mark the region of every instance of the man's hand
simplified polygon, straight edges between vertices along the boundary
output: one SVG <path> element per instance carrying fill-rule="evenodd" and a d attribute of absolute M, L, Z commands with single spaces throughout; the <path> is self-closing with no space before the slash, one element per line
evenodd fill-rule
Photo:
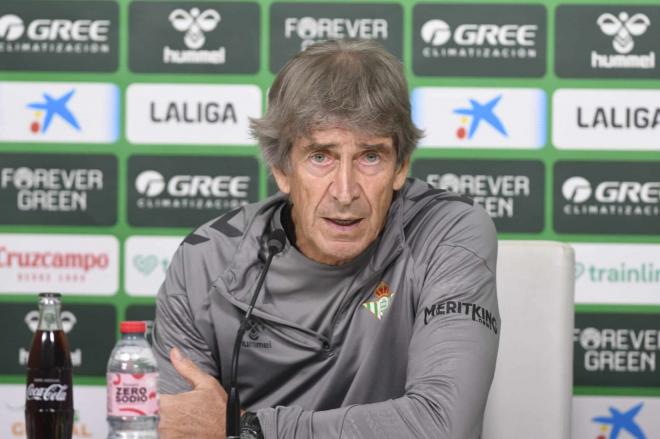
<path fill-rule="evenodd" d="M 227 395 L 216 379 L 200 370 L 190 359 L 184 357 L 176 347 L 170 351 L 170 359 L 177 372 L 191 384 L 193 388 L 191 391 L 175 395 L 161 395 L 160 400 L 160 414 L 159 433 L 161 439 L 193 438 L 198 439 L 226 439 L 226 409 Z"/>

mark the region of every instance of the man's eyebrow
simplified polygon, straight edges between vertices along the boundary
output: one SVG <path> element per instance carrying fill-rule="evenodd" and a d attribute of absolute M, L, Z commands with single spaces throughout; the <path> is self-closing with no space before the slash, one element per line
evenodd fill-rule
<path fill-rule="evenodd" d="M 390 146 L 384 143 L 376 143 L 372 144 L 368 143 L 360 143 L 359 142 L 358 147 L 362 149 L 379 150 L 388 150 Z"/>
<path fill-rule="evenodd" d="M 311 152 L 330 149 L 335 148 L 338 146 L 336 143 L 324 143 L 312 142 L 308 144 L 304 144 L 302 148 L 307 152 Z"/>
<path fill-rule="evenodd" d="M 306 144 L 303 144 L 302 148 L 306 152 L 311 152 L 327 150 L 334 149 L 338 147 L 338 143 L 326 143 L 313 142 Z M 359 149 L 368 150 L 375 150 L 383 152 L 388 151 L 390 148 L 388 144 L 380 142 L 382 143 L 360 143 L 357 145 Z"/>

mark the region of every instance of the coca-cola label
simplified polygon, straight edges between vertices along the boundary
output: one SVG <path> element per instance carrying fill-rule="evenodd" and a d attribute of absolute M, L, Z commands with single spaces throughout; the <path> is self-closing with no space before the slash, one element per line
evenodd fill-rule
<path fill-rule="evenodd" d="M 26 393 L 26 400 L 61 402 L 66 401 L 69 385 L 53 384 L 46 386 L 36 386 L 32 383 L 27 386 Z"/>
<path fill-rule="evenodd" d="M 119 373 L 107 373 L 108 393 L 108 399 L 107 404 L 108 416 L 157 416 L 159 413 L 159 403 L 157 389 L 157 385 L 158 373 L 135 374 Z"/>

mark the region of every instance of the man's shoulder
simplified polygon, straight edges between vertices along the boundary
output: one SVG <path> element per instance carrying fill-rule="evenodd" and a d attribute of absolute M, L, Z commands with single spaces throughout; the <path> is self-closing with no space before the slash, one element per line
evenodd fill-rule
<path fill-rule="evenodd" d="M 437 189 L 419 180 L 411 180 L 408 185 L 402 201 L 402 212 L 405 236 L 409 247 L 413 254 L 427 253 L 425 254 L 437 253 L 436 249 L 441 246 L 461 247 L 488 261 L 494 261 L 497 249 L 497 237 L 494 223 L 484 209 L 467 196 L 441 189 Z"/>
<path fill-rule="evenodd" d="M 196 265 L 202 264 L 206 265 L 210 263 L 219 269 L 229 265 L 244 241 L 253 239 L 258 240 L 261 233 L 270 219 L 270 212 L 278 202 L 281 202 L 281 196 L 274 196 L 255 203 L 251 203 L 223 214 L 201 225 L 183 239 L 180 250 L 184 253 L 187 262 Z"/>

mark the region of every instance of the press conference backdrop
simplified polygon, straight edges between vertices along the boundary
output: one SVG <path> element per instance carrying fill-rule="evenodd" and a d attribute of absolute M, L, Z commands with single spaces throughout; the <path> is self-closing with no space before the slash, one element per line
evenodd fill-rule
<path fill-rule="evenodd" d="M 64 293 L 63 321 L 71 344 L 75 376 L 76 438 L 105 437 L 105 365 L 122 320 L 152 318 L 154 298 L 174 250 L 193 227 L 234 208 L 266 197 L 274 188 L 248 130 L 248 118 L 262 115 L 270 82 L 288 58 L 311 43 L 325 39 L 357 37 L 377 40 L 403 61 L 410 83 L 414 120 L 427 133 L 414 157 L 411 173 L 433 185 L 469 194 L 492 215 L 502 239 L 560 240 L 574 244 L 577 255 L 573 435 L 577 439 L 660 437 L 660 187 L 660 0 L 619 1 L 439 2 L 388 1 L 338 2 L 215 1 L 3 0 L 0 4 L 0 322 L 0 438 L 23 438 L 24 372 L 31 336 L 36 324 L 36 292 L 57 291 Z"/>

